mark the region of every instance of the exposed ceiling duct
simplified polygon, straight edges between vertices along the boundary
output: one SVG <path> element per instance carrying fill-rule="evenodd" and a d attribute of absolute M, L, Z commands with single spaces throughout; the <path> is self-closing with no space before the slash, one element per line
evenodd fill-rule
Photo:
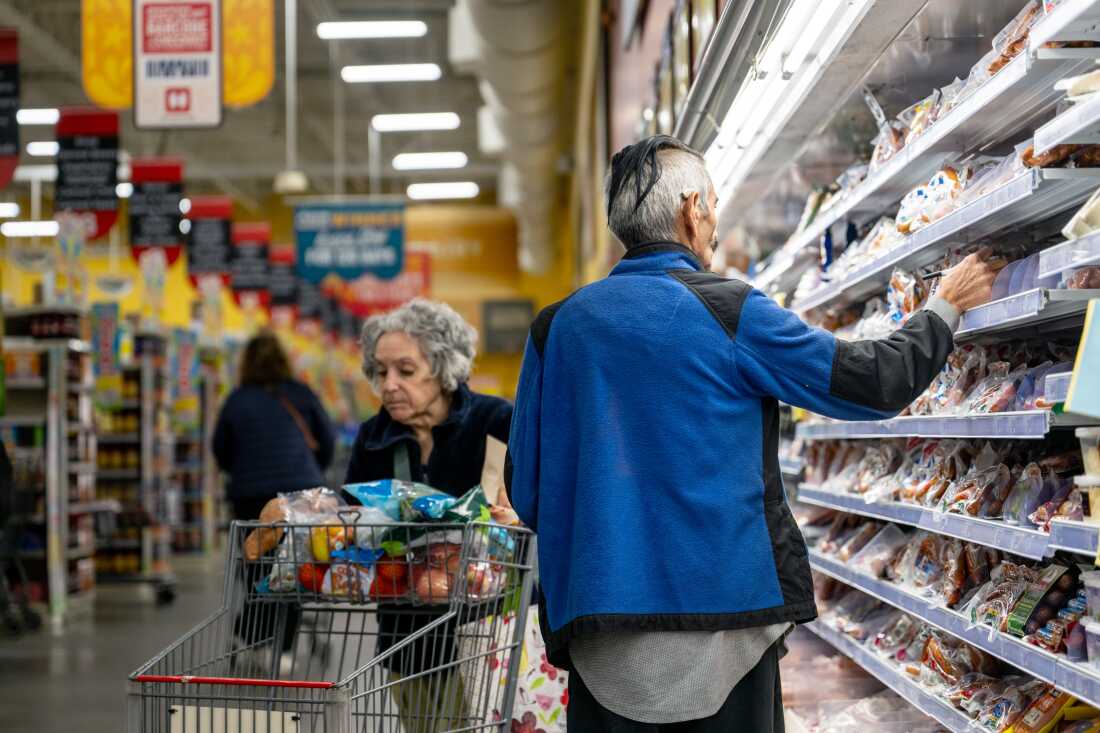
<path fill-rule="evenodd" d="M 557 190 L 557 165 L 563 140 L 560 111 L 566 55 L 565 18 L 569 5 L 556 0 L 458 0 L 449 15 L 449 54 L 452 67 L 477 76 L 485 106 L 479 113 L 479 144 L 483 155 L 498 155 L 505 160 L 502 172 L 500 203 L 515 210 L 519 224 L 519 259 L 521 268 L 529 272 L 544 272 L 554 260 L 554 213 Z"/>

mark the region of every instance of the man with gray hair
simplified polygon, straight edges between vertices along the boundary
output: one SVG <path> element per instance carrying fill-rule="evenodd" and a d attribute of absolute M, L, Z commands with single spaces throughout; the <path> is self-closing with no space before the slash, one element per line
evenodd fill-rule
<path fill-rule="evenodd" d="M 707 271 L 717 242 L 716 194 L 700 155 L 672 137 L 655 136 L 625 148 L 612 158 L 607 185 L 608 225 L 627 251 L 610 275 L 542 311 L 531 327 L 513 416 L 505 481 L 519 518 L 538 532 L 543 632 L 551 663 L 570 670 L 569 733 L 634 732 L 782 731 L 783 725 L 778 660 L 786 631 L 817 616 L 806 548 L 785 500 L 778 464 L 779 400 L 839 419 L 876 419 L 895 415 L 923 392 L 946 362 L 961 312 L 988 300 L 998 266 L 974 254 L 944 276 L 937 295 L 888 339 L 847 343 L 805 323 L 744 282 L 722 278 Z"/>

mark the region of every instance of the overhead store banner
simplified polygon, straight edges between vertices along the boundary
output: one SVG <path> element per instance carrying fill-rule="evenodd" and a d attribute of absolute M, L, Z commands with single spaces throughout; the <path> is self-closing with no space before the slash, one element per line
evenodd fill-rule
<path fill-rule="evenodd" d="M 183 160 L 172 158 L 134 159 L 131 164 L 131 178 L 133 189 L 128 205 L 130 224 L 131 250 L 135 261 L 139 260 L 142 253 L 153 248 L 163 249 L 169 266 L 179 258 L 183 244 L 183 235 L 180 230 L 183 168 Z"/>
<path fill-rule="evenodd" d="M 54 212 L 70 212 L 82 218 L 87 239 L 92 240 L 107 234 L 118 218 L 117 175 L 119 140 L 119 118 L 116 112 L 91 108 L 61 108 L 56 128 L 56 137 L 60 148 L 57 156 L 58 176 L 55 188 Z"/>
<path fill-rule="evenodd" d="M 298 253 L 298 275 L 317 284 L 332 275 L 349 282 L 367 273 L 388 281 L 402 271 L 404 255 L 405 205 L 398 202 L 335 202 L 302 204 L 296 208 L 294 222 Z"/>
<path fill-rule="evenodd" d="M 7 28 L 0 28 L 0 188 L 6 187 L 11 181 L 18 163 L 20 154 L 20 143 L 19 128 L 16 117 L 20 104 L 20 84 L 18 42 L 18 34 L 16 30 Z"/>
<path fill-rule="evenodd" d="M 298 303 L 298 280 L 295 273 L 296 261 L 296 250 L 294 245 L 289 243 L 271 244 L 269 251 L 270 269 L 270 304 L 272 323 L 281 328 L 291 328 L 294 324 Z"/>
<path fill-rule="evenodd" d="M 190 208 L 187 216 L 191 223 L 187 245 L 188 272 L 193 285 L 197 285 L 199 279 L 205 276 L 220 276 L 226 285 L 229 281 L 230 264 L 233 251 L 231 236 L 233 206 L 231 197 L 217 196 L 203 196 L 190 198 Z"/>
<path fill-rule="evenodd" d="M 371 275 L 365 275 L 347 284 L 344 302 L 355 315 L 365 317 L 391 310 L 417 297 L 428 297 L 431 289 L 431 255 L 425 252 L 410 252 L 405 255 L 404 268 L 394 279 L 382 280 Z"/>
<path fill-rule="evenodd" d="M 82 0 L 82 76 L 85 93 L 97 106 L 114 109 L 127 109 L 133 106 L 134 71 L 134 0 Z M 275 71 L 274 24 L 274 0 L 221 0 L 222 46 L 222 84 L 224 105 L 235 108 L 250 106 L 264 99 L 272 89 Z"/>
<path fill-rule="evenodd" d="M 221 0 L 134 0 L 133 64 L 134 74 L 134 124 L 140 129 L 210 128 L 219 126 L 222 120 L 222 97 Z"/>
<path fill-rule="evenodd" d="M 232 229 L 233 252 L 230 264 L 230 284 L 234 298 L 238 305 L 246 305 L 251 301 L 255 304 L 266 308 L 270 302 L 270 265 L 268 252 L 271 236 L 271 225 L 263 221 L 251 223 L 234 223 Z"/>

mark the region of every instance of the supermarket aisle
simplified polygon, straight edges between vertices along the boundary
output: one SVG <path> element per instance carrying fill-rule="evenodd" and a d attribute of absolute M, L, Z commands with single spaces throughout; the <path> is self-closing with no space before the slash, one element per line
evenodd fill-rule
<path fill-rule="evenodd" d="M 75 622 L 65 635 L 55 637 L 46 632 L 14 640 L 0 639 L 0 727 L 7 733 L 39 733 L 69 731 L 85 733 L 116 733 L 123 730 L 125 680 L 131 671 L 207 616 L 220 602 L 223 573 L 223 558 L 218 554 L 208 558 L 176 557 L 175 566 L 179 581 L 177 599 L 172 605 L 158 608 L 151 601 L 151 588 L 104 585 L 98 589 L 94 616 Z"/>

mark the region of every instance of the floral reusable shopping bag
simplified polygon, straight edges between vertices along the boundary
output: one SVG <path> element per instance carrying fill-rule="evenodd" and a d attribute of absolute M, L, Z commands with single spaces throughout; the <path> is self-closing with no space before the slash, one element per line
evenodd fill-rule
<path fill-rule="evenodd" d="M 568 680 L 567 673 L 554 667 L 549 663 L 539 627 L 538 607 L 533 606 L 529 609 L 522 643 L 516 695 L 508 733 L 564 733 L 566 729 L 566 710 L 568 703 Z M 490 659 L 489 664 L 496 677 L 494 683 L 502 687 L 507 684 L 508 652 L 503 653 Z M 513 628 L 510 618 L 498 626 L 497 648 L 507 648 Z M 501 712 L 493 709 L 491 720 L 498 723 L 501 719 Z M 491 619 L 485 619 L 477 623 L 491 629 Z"/>

